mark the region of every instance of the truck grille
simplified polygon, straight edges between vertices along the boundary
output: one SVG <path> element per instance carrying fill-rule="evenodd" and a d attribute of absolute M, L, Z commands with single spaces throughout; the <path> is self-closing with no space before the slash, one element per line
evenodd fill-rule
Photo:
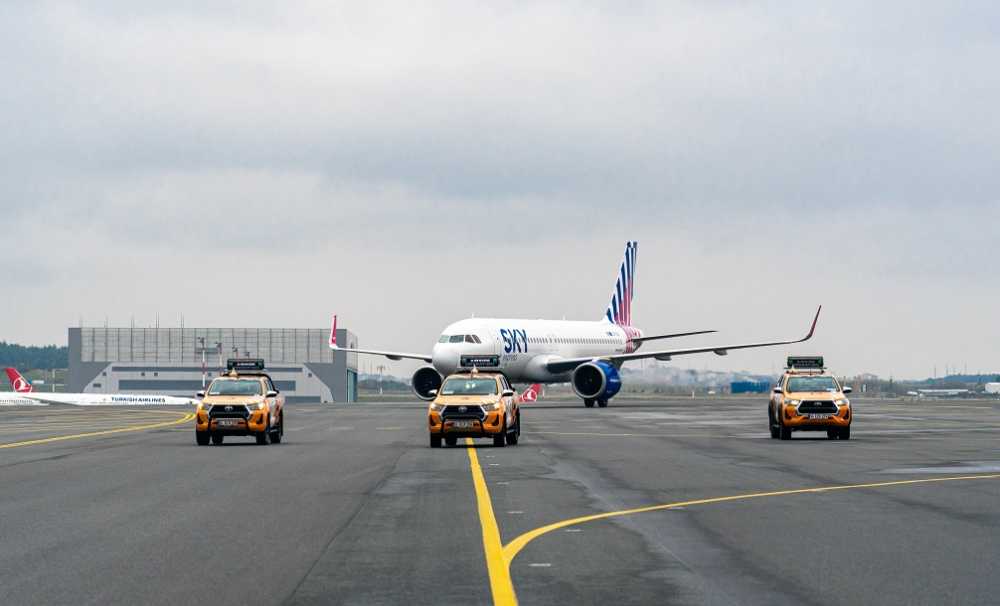
<path fill-rule="evenodd" d="M 482 408 L 477 405 L 451 405 L 445 407 L 441 413 L 442 419 L 448 420 L 461 419 L 475 419 L 481 421 L 485 419 L 486 415 Z M 467 409 L 464 411 L 460 410 L 463 408 Z"/>
<path fill-rule="evenodd" d="M 209 416 L 213 419 L 224 418 L 230 418 L 249 419 L 250 413 L 247 407 L 243 405 L 229 404 L 222 404 L 220 405 L 213 405 L 209 412 Z"/>
<path fill-rule="evenodd" d="M 836 413 L 838 409 L 836 405 L 831 401 L 803 401 L 798 408 L 798 413 L 803 414 L 828 413 Z"/>

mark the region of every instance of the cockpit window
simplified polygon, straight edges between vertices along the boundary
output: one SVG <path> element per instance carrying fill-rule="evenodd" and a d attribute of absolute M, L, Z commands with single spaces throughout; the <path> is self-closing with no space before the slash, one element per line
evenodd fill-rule
<path fill-rule="evenodd" d="M 468 343 L 480 344 L 482 342 L 481 341 L 478 336 L 474 335 L 465 335 L 465 342 Z"/>
<path fill-rule="evenodd" d="M 448 343 L 450 338 L 449 335 L 444 335 L 444 334 L 440 336 L 438 343 Z"/>
<path fill-rule="evenodd" d="M 464 335 L 452 335 L 450 338 L 449 342 L 454 343 L 460 343 L 464 341 Z"/>

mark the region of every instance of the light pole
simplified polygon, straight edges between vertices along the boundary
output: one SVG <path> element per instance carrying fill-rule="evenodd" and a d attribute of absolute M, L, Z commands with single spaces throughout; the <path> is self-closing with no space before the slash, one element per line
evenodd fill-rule
<path fill-rule="evenodd" d="M 219 362 L 219 368 L 221 374 L 224 369 L 223 365 L 222 352 L 222 346 L 223 346 L 222 342 L 216 342 L 215 345 L 217 349 Z"/>
<path fill-rule="evenodd" d="M 206 353 L 205 348 L 205 337 L 198 337 L 197 339 L 200 345 L 202 362 L 202 390 L 204 391 L 206 387 L 207 379 Z"/>
<path fill-rule="evenodd" d="M 376 367 L 379 372 L 378 376 L 379 396 L 383 395 L 382 376 L 383 371 L 387 368 L 383 365 L 380 365 Z"/>

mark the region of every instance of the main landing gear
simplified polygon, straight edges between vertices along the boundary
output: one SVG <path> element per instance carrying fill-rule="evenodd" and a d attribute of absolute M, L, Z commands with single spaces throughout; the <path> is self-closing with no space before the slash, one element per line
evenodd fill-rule
<path fill-rule="evenodd" d="M 595 402 L 599 408 L 607 408 L 609 400 L 605 399 L 584 399 L 584 405 L 589 408 L 595 407 Z"/>

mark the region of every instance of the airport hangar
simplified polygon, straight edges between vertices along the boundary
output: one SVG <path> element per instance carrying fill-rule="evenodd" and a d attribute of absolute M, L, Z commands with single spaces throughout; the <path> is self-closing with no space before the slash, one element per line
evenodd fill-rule
<path fill-rule="evenodd" d="M 68 330 L 69 360 L 65 391 L 77 393 L 151 393 L 190 397 L 203 388 L 203 359 L 208 383 L 221 372 L 228 358 L 239 357 L 263 358 L 270 375 L 288 402 L 357 402 L 357 354 L 331 351 L 328 344 L 329 329 L 231 328 L 141 328 L 75 327 Z M 338 328 L 337 341 L 357 347 L 357 337 L 347 329 Z"/>

